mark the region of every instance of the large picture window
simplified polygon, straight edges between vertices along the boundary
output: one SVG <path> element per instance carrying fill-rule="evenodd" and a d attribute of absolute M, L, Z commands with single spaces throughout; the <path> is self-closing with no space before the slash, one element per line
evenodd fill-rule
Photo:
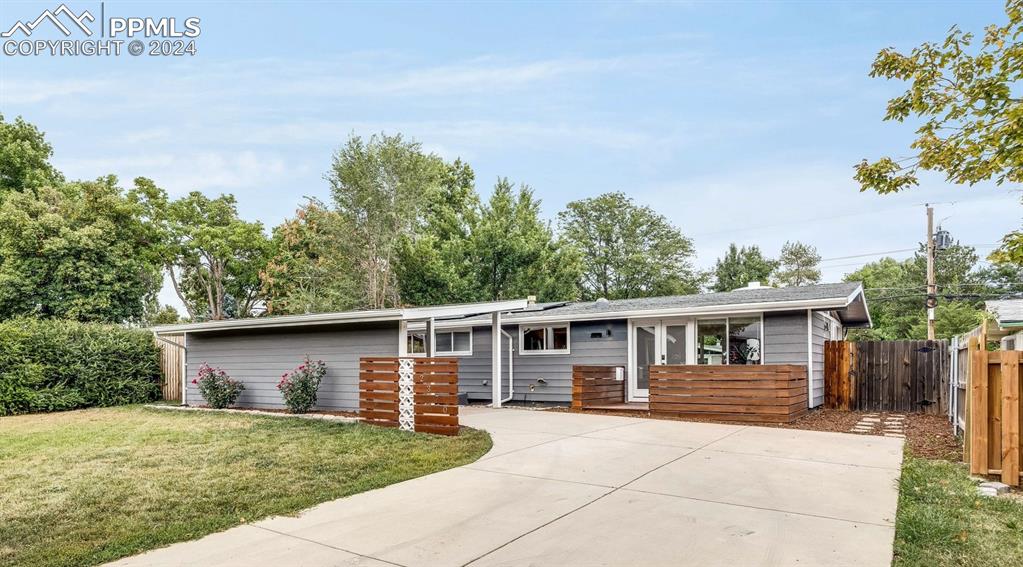
<path fill-rule="evenodd" d="M 697 322 L 697 363 L 710 365 L 721 364 L 762 364 L 762 327 L 760 317 L 730 317 L 718 319 L 702 320 Z"/>
<path fill-rule="evenodd" d="M 569 325 L 563 325 L 531 326 L 520 326 L 520 335 L 521 353 L 526 354 L 569 354 Z"/>

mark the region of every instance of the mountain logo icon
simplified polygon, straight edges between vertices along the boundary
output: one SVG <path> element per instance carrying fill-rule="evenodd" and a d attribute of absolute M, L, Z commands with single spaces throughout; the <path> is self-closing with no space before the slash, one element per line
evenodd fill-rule
<path fill-rule="evenodd" d="M 83 11 L 81 15 L 77 15 L 63 3 L 53 11 L 45 10 L 34 20 L 30 22 L 17 21 L 8 31 L 0 33 L 0 37 L 9 38 L 19 31 L 26 36 L 31 36 L 32 32 L 45 21 L 49 21 L 66 36 L 71 36 L 72 32 L 67 25 L 61 22 L 60 16 L 64 16 L 88 36 L 93 36 L 92 31 L 86 26 L 85 21 L 94 22 L 96 18 L 87 10 Z"/>

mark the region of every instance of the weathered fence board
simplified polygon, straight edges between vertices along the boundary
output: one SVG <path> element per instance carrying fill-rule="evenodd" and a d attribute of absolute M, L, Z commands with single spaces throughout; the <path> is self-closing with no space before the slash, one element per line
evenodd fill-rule
<path fill-rule="evenodd" d="M 940 414 L 947 412 L 948 403 L 949 367 L 948 341 L 905 340 L 901 341 L 826 341 L 825 346 L 825 407 L 831 409 L 882 411 L 921 412 Z"/>
<path fill-rule="evenodd" d="M 459 430 L 458 405 L 458 358 L 436 358 L 414 357 L 413 362 L 413 415 L 415 431 L 447 435 L 457 435 Z M 399 427 L 399 357 L 364 357 L 360 359 L 359 413 L 366 423 L 387 427 Z"/>
<path fill-rule="evenodd" d="M 658 365 L 650 367 L 649 404 L 651 412 L 686 417 L 706 418 L 750 422 L 791 422 L 807 413 L 807 369 L 802 365 Z"/>
<path fill-rule="evenodd" d="M 181 394 L 184 351 L 184 335 L 181 336 L 162 336 L 155 341 L 160 351 L 160 363 L 163 379 L 161 386 L 163 400 L 181 400 Z"/>
<path fill-rule="evenodd" d="M 577 365 L 573 367 L 572 407 L 578 409 L 601 405 L 624 403 L 625 399 L 625 381 L 616 379 L 617 366 L 593 366 Z"/>
<path fill-rule="evenodd" d="M 982 348 L 977 338 L 972 336 L 969 343 L 970 363 L 967 439 L 971 474 L 999 475 L 1004 483 L 1015 486 L 1020 485 L 1020 469 L 1023 458 L 1023 447 L 1020 442 L 1020 432 L 1023 426 L 1020 396 L 1023 378 L 1020 373 L 1020 361 L 1023 356 L 1022 351 L 1003 351 L 989 352 Z"/>

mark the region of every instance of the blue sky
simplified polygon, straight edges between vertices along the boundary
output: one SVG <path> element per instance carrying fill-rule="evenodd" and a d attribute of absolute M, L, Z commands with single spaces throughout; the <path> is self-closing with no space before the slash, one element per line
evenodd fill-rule
<path fill-rule="evenodd" d="M 556 3 L 150 3 L 106 2 L 106 15 L 202 18 L 197 57 L 186 58 L 0 57 L 0 111 L 9 119 L 20 114 L 44 130 L 56 149 L 55 164 L 73 179 L 115 173 L 127 184 L 137 175 L 149 176 L 175 196 L 191 190 L 235 193 L 242 216 L 273 226 L 292 213 L 304 196 L 328 197 L 324 175 L 333 152 L 350 133 L 400 132 L 447 158 L 463 157 L 475 168 L 479 192 L 486 195 L 499 175 L 533 186 L 549 219 L 571 200 L 619 190 L 667 216 L 696 242 L 699 267 L 710 267 L 731 241 L 757 245 L 776 255 L 785 239 L 815 244 L 826 259 L 825 279 L 834 280 L 874 257 L 844 257 L 913 247 L 924 238 L 924 201 L 937 202 L 937 218 L 958 238 L 986 254 L 999 237 L 1020 224 L 1019 194 L 1004 186 L 950 187 L 938 176 L 925 177 L 919 189 L 892 197 L 859 193 L 851 177 L 854 163 L 886 154 L 907 155 L 913 125 L 882 122 L 885 102 L 901 85 L 867 77 L 875 53 L 886 46 L 908 49 L 924 41 L 940 41 L 952 24 L 977 32 L 1004 19 L 1001 2 L 948 3 Z M 60 2 L 5 2 L 0 5 L 0 28 L 34 16 Z M 69 8 L 99 11 L 99 2 L 71 2 Z"/>

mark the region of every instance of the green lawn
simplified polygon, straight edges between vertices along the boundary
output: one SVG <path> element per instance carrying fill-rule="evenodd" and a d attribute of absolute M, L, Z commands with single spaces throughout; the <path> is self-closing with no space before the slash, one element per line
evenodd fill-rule
<path fill-rule="evenodd" d="M 286 419 L 221 413 L 185 412 L 126 407 L 0 418 L 0 565 L 93 565 L 175 542 L 187 540 L 271 515 L 293 513 L 319 503 L 475 461 L 491 447 L 487 433 L 465 429 L 460 437 L 416 435 L 391 429 L 293 418 Z"/>
<path fill-rule="evenodd" d="M 1023 500 L 978 497 L 964 465 L 945 461 L 916 458 L 907 453 L 902 471 L 896 533 L 894 566 L 968 566 L 1023 565 Z"/>

